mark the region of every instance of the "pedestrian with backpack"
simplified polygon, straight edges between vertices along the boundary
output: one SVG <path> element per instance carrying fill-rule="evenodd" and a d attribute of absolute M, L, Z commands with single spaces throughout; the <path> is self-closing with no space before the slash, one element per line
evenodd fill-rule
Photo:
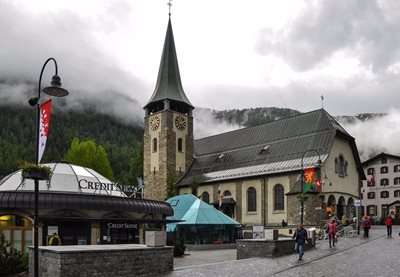
<path fill-rule="evenodd" d="M 335 247 L 336 233 L 336 225 L 334 220 L 330 220 L 328 223 L 328 231 L 329 247 L 331 248 L 333 244 L 333 247 Z"/>
<path fill-rule="evenodd" d="M 368 238 L 369 236 L 369 230 L 371 227 L 371 222 L 368 216 L 366 214 L 362 219 L 361 225 L 362 225 L 364 232 L 364 233 L 363 237 Z"/>

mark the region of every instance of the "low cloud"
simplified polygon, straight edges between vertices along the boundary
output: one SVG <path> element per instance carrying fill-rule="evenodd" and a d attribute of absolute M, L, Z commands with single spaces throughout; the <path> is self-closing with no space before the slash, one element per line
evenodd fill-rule
<path fill-rule="evenodd" d="M 193 113 L 194 121 L 194 139 L 198 139 L 231 131 L 241 128 L 240 124 L 234 124 L 228 123 L 222 120 L 218 120 L 213 117 L 212 110 L 203 108 L 196 108 Z"/>
<path fill-rule="evenodd" d="M 0 49 L 0 98 L 3 105 L 9 103 L 26 104 L 28 97 L 37 96 L 37 84 L 42 66 L 49 57 L 54 57 L 58 65 L 58 73 L 64 86 L 70 93 L 65 102 L 68 108 L 77 108 L 85 101 L 94 104 L 99 104 L 99 109 L 122 118 L 130 116 L 132 121 L 144 115 L 139 103 L 143 102 L 151 88 L 145 83 L 126 71 L 122 70 L 118 62 L 101 50 L 99 42 L 96 38 L 98 34 L 98 25 L 107 26 L 103 32 L 107 32 L 117 24 L 118 9 L 110 7 L 114 12 L 100 14 L 96 20 L 84 18 L 67 10 L 61 10 L 57 12 L 46 12 L 45 16 L 40 13 L 33 13 L 29 11 L 20 3 L 9 1 L 0 1 L 0 32 L 2 36 L 2 45 Z M 49 62 L 44 71 L 42 81 L 42 87 L 46 87 L 55 71 L 53 62 Z"/>
<path fill-rule="evenodd" d="M 368 120 L 362 122 L 360 121 L 354 124 L 348 123 L 342 123 L 341 125 L 356 139 L 356 143 L 361 156 L 361 160 L 364 161 L 382 152 L 394 155 L 400 155 L 400 145 L 398 142 L 400 135 L 400 110 L 396 109 L 391 109 L 386 116 L 378 117 Z"/>

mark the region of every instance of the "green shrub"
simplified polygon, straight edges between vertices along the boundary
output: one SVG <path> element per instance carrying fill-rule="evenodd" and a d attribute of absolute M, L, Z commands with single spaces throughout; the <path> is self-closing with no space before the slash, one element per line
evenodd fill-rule
<path fill-rule="evenodd" d="M 13 274 L 17 274 L 28 270 L 28 255 L 24 255 L 19 251 L 11 247 L 11 244 L 6 240 L 4 235 L 2 233 L 0 241 L 0 276 L 3 276 Z"/>
<path fill-rule="evenodd" d="M 177 233 L 175 230 L 174 232 L 168 233 L 167 236 L 168 236 L 167 243 L 168 246 L 174 246 L 174 257 L 178 257 L 183 256 L 186 249 L 186 246 L 185 246 L 183 237 L 177 238 Z"/>

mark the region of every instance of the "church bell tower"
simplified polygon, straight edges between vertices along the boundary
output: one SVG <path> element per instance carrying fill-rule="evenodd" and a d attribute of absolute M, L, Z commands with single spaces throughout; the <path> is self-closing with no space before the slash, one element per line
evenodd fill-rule
<path fill-rule="evenodd" d="M 170 182 L 176 183 L 179 179 L 188 169 L 193 159 L 193 121 L 192 112 L 194 108 L 188 99 L 182 87 L 170 16 L 169 18 L 168 25 L 161 59 L 156 86 L 154 91 L 149 101 L 144 107 L 145 112 L 144 125 L 144 175 L 145 189 L 144 194 L 146 199 L 150 199 L 164 201 L 167 196 L 167 183 Z"/>

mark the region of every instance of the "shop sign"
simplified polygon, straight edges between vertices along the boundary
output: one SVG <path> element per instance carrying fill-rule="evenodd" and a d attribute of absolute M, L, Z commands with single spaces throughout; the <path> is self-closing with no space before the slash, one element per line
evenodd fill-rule
<path fill-rule="evenodd" d="M 108 223 L 107 227 L 111 229 L 111 228 L 122 229 L 133 229 L 137 228 L 137 224 L 121 223 Z"/>
<path fill-rule="evenodd" d="M 109 183 L 95 182 L 88 181 L 85 179 L 80 179 L 78 183 L 80 189 L 102 190 L 109 191 L 121 191 L 125 193 L 136 193 L 140 191 L 143 187 L 138 186 L 128 185 Z"/>

